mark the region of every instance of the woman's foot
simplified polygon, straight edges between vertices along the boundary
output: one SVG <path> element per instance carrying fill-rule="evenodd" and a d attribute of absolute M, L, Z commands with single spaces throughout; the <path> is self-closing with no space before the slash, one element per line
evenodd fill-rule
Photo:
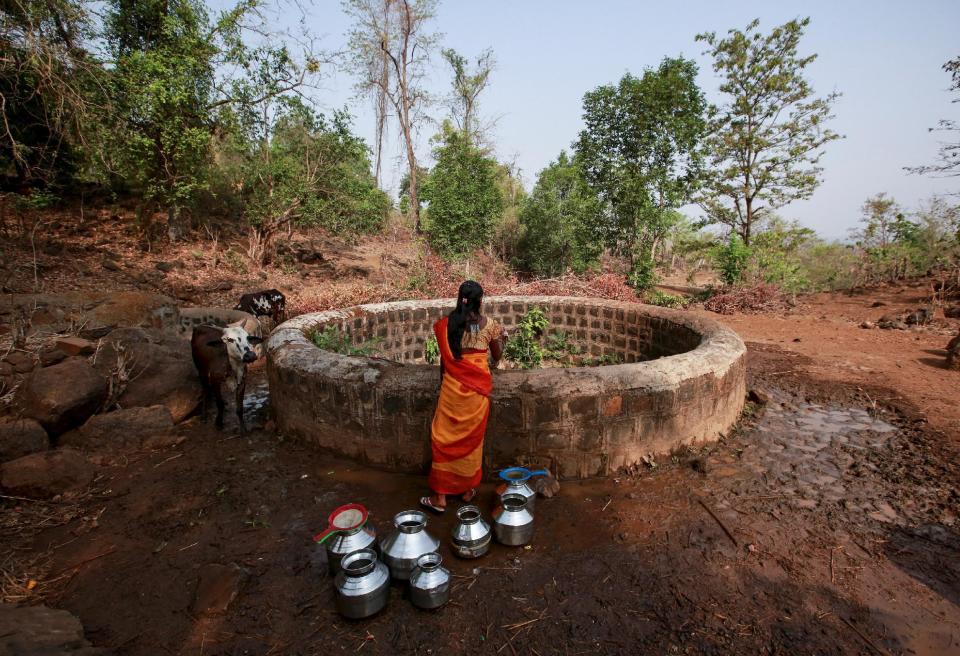
<path fill-rule="evenodd" d="M 420 503 L 422 506 L 435 512 L 441 514 L 445 512 L 445 496 L 441 495 L 436 495 L 432 496 L 420 497 Z"/>
<path fill-rule="evenodd" d="M 472 488 L 463 494 L 461 498 L 465 503 L 469 503 L 473 501 L 476 497 L 478 492 L 477 488 Z"/>

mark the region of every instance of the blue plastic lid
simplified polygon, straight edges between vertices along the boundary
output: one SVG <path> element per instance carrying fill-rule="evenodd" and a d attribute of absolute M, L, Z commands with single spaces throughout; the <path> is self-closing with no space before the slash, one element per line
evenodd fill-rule
<path fill-rule="evenodd" d="M 499 477 L 503 480 L 511 482 L 524 482 L 535 476 L 542 476 L 550 474 L 547 470 L 532 470 L 522 467 L 510 467 L 499 471 Z"/>

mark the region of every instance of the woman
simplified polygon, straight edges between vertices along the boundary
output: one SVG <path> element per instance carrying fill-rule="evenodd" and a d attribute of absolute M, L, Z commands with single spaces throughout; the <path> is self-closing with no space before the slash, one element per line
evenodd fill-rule
<path fill-rule="evenodd" d="M 440 350 L 442 386 L 431 429 L 432 464 L 428 482 L 433 494 L 419 500 L 422 505 L 439 513 L 445 512 L 447 495 L 461 495 L 465 503 L 474 500 L 482 474 L 482 453 L 484 436 L 489 413 L 492 378 L 488 364 L 488 353 L 495 367 L 501 358 L 506 332 L 497 322 L 481 314 L 483 288 L 475 281 L 466 281 L 460 287 L 456 308 L 447 316 L 436 323 L 433 328 Z"/>

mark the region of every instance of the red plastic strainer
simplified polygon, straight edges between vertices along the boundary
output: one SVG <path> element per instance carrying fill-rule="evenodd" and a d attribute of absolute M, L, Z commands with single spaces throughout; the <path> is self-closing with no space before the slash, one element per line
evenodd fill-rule
<path fill-rule="evenodd" d="M 328 527 L 323 531 L 315 536 L 314 541 L 319 544 L 334 534 L 355 529 L 364 525 L 368 518 L 368 510 L 361 504 L 352 503 L 343 505 L 332 511 L 328 518 Z"/>

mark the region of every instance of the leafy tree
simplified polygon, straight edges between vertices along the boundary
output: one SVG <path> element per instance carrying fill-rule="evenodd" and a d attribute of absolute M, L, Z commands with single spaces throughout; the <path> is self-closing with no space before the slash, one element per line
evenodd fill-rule
<path fill-rule="evenodd" d="M 513 261 L 519 253 L 522 228 L 519 218 L 523 206 L 527 198 L 527 194 L 519 175 L 519 169 L 515 163 L 498 163 L 497 167 L 496 184 L 503 199 L 503 209 L 500 215 L 494 221 L 490 245 L 491 253 L 505 262 Z"/>
<path fill-rule="evenodd" d="M 938 156 L 938 161 L 934 164 L 923 166 L 908 168 L 912 173 L 931 174 L 944 177 L 955 177 L 960 176 L 960 141 L 949 141 L 941 145 Z M 960 56 L 945 63 L 942 68 L 951 75 L 952 83 L 949 90 L 960 93 Z M 951 133 L 960 132 L 960 123 L 953 120 L 945 119 L 940 121 L 937 128 L 930 129 Z M 960 97 L 953 99 L 954 104 L 960 102 Z"/>
<path fill-rule="evenodd" d="M 776 284 L 786 291 L 795 293 L 806 290 L 810 284 L 801 257 L 802 252 L 816 241 L 816 232 L 793 221 L 786 221 L 777 216 L 772 216 L 763 224 L 763 229 L 755 233 L 750 249 L 752 255 L 750 265 L 753 279 Z"/>
<path fill-rule="evenodd" d="M 212 34 L 213 28 L 204 5 L 196 0 L 150 0 L 143 2 L 112 0 L 106 19 L 106 41 L 115 62 L 111 93 L 117 125 L 106 130 L 106 155 L 112 159 L 113 169 L 142 189 L 145 199 L 168 208 L 168 235 L 172 241 L 182 237 L 181 211 L 207 184 L 207 167 L 213 128 L 210 112 L 216 93 L 214 61 L 218 48 Z"/>
<path fill-rule="evenodd" d="M 601 86 L 585 95 L 583 116 L 586 126 L 579 136 L 575 149 L 587 180 L 609 208 L 601 228 L 608 245 L 631 258 L 634 264 L 648 273 L 652 272 L 654 251 L 676 217 L 674 210 L 690 201 L 700 182 L 703 162 L 702 144 L 707 128 L 705 114 L 707 106 L 702 92 L 696 84 L 697 65 L 692 61 L 678 58 L 665 58 L 657 69 L 647 69 L 641 78 L 626 74 L 618 84 Z M 638 280 L 648 278 L 646 272 Z"/>
<path fill-rule="evenodd" d="M 569 269 L 581 272 L 596 265 L 602 252 L 602 241 L 596 230 L 601 212 L 601 202 L 587 183 L 579 166 L 562 151 L 558 158 L 541 171 L 533 191 L 522 207 L 519 218 L 523 231 L 518 264 L 526 270 L 539 275 L 558 275 Z"/>
<path fill-rule="evenodd" d="M 712 155 L 712 171 L 701 201 L 710 221 L 728 226 L 739 234 L 745 245 L 750 245 L 754 227 L 766 214 L 795 200 L 808 198 L 819 185 L 822 168 L 818 165 L 826 144 L 838 138 L 838 134 L 826 128 L 837 92 L 818 99 L 803 73 L 817 55 L 802 56 L 798 54 L 799 42 L 810 19 L 788 21 L 765 35 L 759 31 L 759 20 L 752 21 L 744 31 L 732 29 L 722 38 L 713 33 L 699 34 L 696 40 L 705 42 L 714 61 L 714 69 L 721 77 L 720 90 L 728 100 L 713 123 L 708 145 Z"/>
<path fill-rule="evenodd" d="M 449 255 L 461 255 L 488 244 L 496 221 L 503 209 L 503 197 L 497 185 L 497 163 L 471 144 L 467 136 L 447 123 L 443 125 L 442 143 L 433 151 L 436 162 L 422 191 L 422 196 L 429 204 L 427 215 L 430 241 L 440 251 Z"/>
<path fill-rule="evenodd" d="M 14 178 L 17 186 L 54 181 L 72 174 L 82 160 L 85 131 L 102 99 L 103 68 L 91 52 L 94 24 L 83 0 L 7 0 L 0 11 L 0 126 L 0 176 Z"/>
<path fill-rule="evenodd" d="M 430 51 L 437 40 L 437 35 L 426 31 L 436 14 L 437 0 L 345 0 L 344 7 L 355 23 L 349 35 L 350 62 L 349 67 L 358 77 L 358 89 L 376 98 L 378 118 L 377 169 L 379 173 L 380 152 L 387 105 L 391 107 L 403 137 L 408 165 L 408 195 L 416 232 L 421 232 L 418 171 L 415 126 L 422 110 L 428 99 L 424 86 Z"/>
<path fill-rule="evenodd" d="M 298 102 L 288 102 L 271 127 L 269 139 L 263 141 L 239 139 L 240 147 L 251 149 L 241 154 L 241 164 L 234 186 L 244 189 L 244 216 L 253 228 L 250 255 L 260 261 L 270 258 L 273 238 L 285 226 L 320 226 L 339 233 L 373 232 L 381 228 L 390 203 L 388 197 L 378 188 L 370 171 L 369 150 L 362 140 L 351 133 L 349 115 L 338 111 L 330 121 Z"/>
<path fill-rule="evenodd" d="M 485 131 L 478 118 L 478 96 L 488 85 L 495 63 L 493 51 L 489 49 L 482 52 L 476 59 L 475 70 L 472 72 L 468 70 L 469 60 L 450 48 L 442 50 L 442 55 L 453 71 L 452 90 L 453 92 L 449 102 L 453 120 L 457 127 L 470 137 L 474 145 L 480 145 Z"/>

